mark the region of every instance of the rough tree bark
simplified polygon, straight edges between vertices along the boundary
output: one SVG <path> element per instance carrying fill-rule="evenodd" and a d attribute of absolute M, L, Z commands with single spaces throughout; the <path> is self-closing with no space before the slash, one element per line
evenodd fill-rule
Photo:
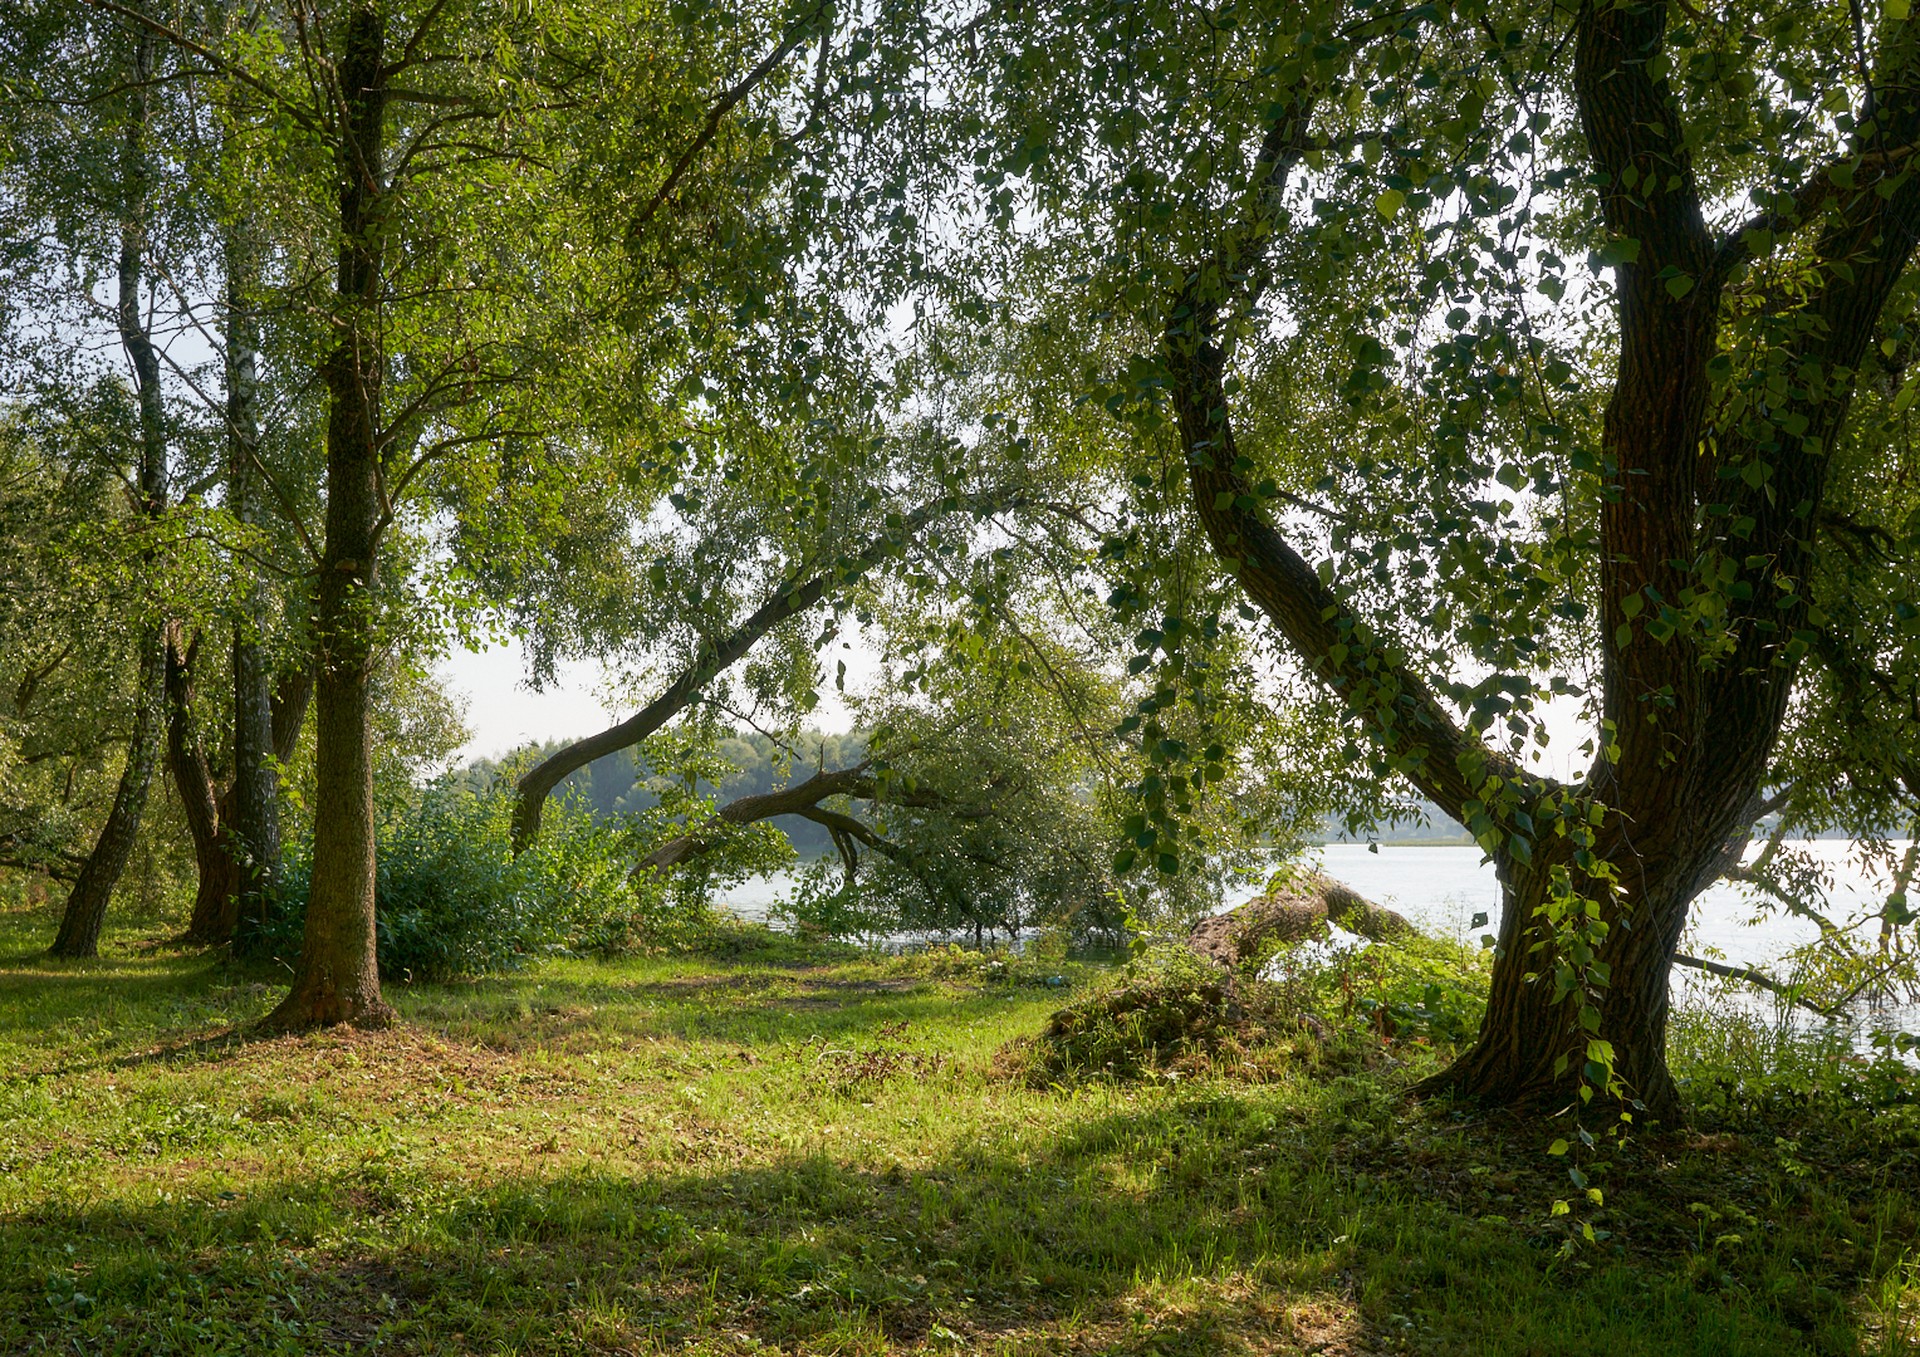
<path fill-rule="evenodd" d="M 1706 228 L 1679 106 L 1659 71 L 1668 7 L 1585 0 L 1575 15 L 1574 89 L 1610 235 L 1639 242 L 1638 259 L 1618 266 L 1619 366 L 1602 436 L 1610 478 L 1601 520 L 1603 712 L 1615 749 L 1575 788 L 1525 775 L 1460 727 L 1422 679 L 1383 647 L 1262 514 L 1237 473 L 1222 312 L 1241 298 L 1188 287 L 1171 307 L 1165 347 L 1194 511 L 1250 598 L 1368 728 L 1392 765 L 1456 819 L 1491 818 L 1503 905 L 1487 1012 L 1476 1044 L 1427 1086 L 1505 1106 L 1560 1107 L 1576 1096 L 1593 1035 L 1611 1044 L 1613 1073 L 1653 1117 L 1674 1119 L 1681 1107 L 1664 1057 L 1670 971 L 1691 900 L 1723 869 L 1726 843 L 1750 824 L 1803 652 L 1791 639 L 1807 623 L 1806 597 L 1777 584 L 1807 578 L 1830 448 L 1850 404 L 1855 368 L 1920 231 L 1920 179 L 1888 180 L 1889 169 L 1920 136 L 1920 24 L 1891 24 L 1873 76 L 1878 102 L 1862 110 L 1842 175 L 1821 166 L 1791 203 L 1718 240 Z M 1710 426 L 1707 402 L 1727 280 L 1759 250 L 1815 221 L 1819 280 L 1781 370 L 1822 374 L 1791 394 L 1767 429 Z M 1731 620 L 1734 653 L 1719 657 L 1685 632 L 1658 642 L 1633 620 L 1689 589 L 1693 562 L 1719 552 L 1740 563 Z M 1555 866 L 1602 909 L 1584 989 L 1599 1016 L 1592 1034 L 1549 979 L 1561 957 L 1547 911 Z M 1310 143 L 1311 100 L 1305 96 L 1275 117 L 1258 168 L 1270 204 Z M 1574 806 L 1604 807 L 1592 856 L 1618 870 L 1617 886 L 1588 875 L 1568 840 L 1529 829 Z M 1259 276 L 1264 230 L 1233 237 L 1195 278 Z M 1763 487 L 1712 476 L 1713 469 L 1759 457 L 1772 469 Z M 1677 274 L 1694 281 L 1690 290 L 1667 287 Z"/>
<path fill-rule="evenodd" d="M 137 511 L 154 521 L 165 511 L 169 490 L 159 362 L 142 309 L 150 169 L 147 162 L 147 91 L 153 76 L 156 40 L 142 28 L 133 34 L 120 168 L 122 193 L 118 271 L 117 326 L 133 372 L 139 413 L 140 456 Z M 133 719 L 125 761 L 112 805 L 95 845 L 72 887 L 51 954 L 75 958 L 97 956 L 99 934 L 114 890 L 131 855 L 159 754 L 164 720 L 165 648 L 160 626 L 148 624 L 140 627 Z"/>
<path fill-rule="evenodd" d="M 198 656 L 199 638 L 183 647 L 178 624 L 168 629 L 166 671 L 168 759 L 193 844 L 197 873 L 196 899 L 188 928 L 178 941 L 201 946 L 222 941 L 231 928 L 231 907 L 238 876 L 228 840 L 222 797 L 203 746 L 194 727 L 194 669 Z"/>
<path fill-rule="evenodd" d="M 302 948 L 290 993 L 265 1022 L 282 1029 L 343 1023 L 378 1025 L 391 1021 L 392 1011 L 382 997 L 375 953 L 375 853 L 370 702 L 376 620 L 374 599 L 382 506 L 378 428 L 383 361 L 374 316 L 381 287 L 387 85 L 385 12 L 378 0 L 358 0 L 346 13 L 338 75 L 341 112 L 337 152 L 340 239 L 337 281 L 339 337 L 321 372 L 329 397 L 325 538 L 317 587 L 315 673 L 316 736 L 314 856 Z"/>
<path fill-rule="evenodd" d="M 808 577 L 791 579 L 729 633 L 705 645 L 665 689 L 634 716 L 606 730 L 563 747 L 522 775 L 517 784 L 512 836 L 516 851 L 523 850 L 537 838 L 546 797 L 571 773 L 600 758 L 637 744 L 687 708 L 711 681 L 747 655 L 757 643 L 780 624 L 813 608 L 833 589 L 852 585 L 940 516 L 955 512 L 986 513 L 996 508 L 1012 508 L 1019 502 L 1007 494 L 991 492 L 982 495 L 944 498 L 921 506 L 903 516 L 897 526 L 876 536 L 856 552 L 841 556 Z"/>

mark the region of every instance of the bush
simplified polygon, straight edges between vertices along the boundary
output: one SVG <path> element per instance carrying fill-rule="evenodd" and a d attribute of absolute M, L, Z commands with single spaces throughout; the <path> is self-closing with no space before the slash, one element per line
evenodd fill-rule
<path fill-rule="evenodd" d="M 539 844 L 516 858 L 509 839 L 511 800 L 506 788 L 482 791 L 442 779 L 387 816 L 379 827 L 377 846 L 377 949 L 382 977 L 406 980 L 439 980 L 513 969 L 538 953 L 615 947 L 646 926 L 660 902 L 640 900 L 629 881 L 630 863 L 622 832 L 568 802 L 548 808 Z M 270 945 L 284 957 L 298 951 L 310 883 L 311 839 L 290 852 Z"/>
<path fill-rule="evenodd" d="M 1182 942 L 1153 944 L 1106 984 L 1054 1013 L 1040 1035 L 1010 1044 L 1000 1056 L 1000 1069 L 1037 1083 L 1088 1077 L 1127 1080 L 1223 1075 L 1256 1081 L 1276 1077 L 1284 1067 L 1300 1060 L 1321 1071 L 1369 1066 L 1390 1054 L 1448 1048 L 1472 1037 L 1483 1005 L 1485 960 L 1480 953 L 1408 932 L 1362 950 L 1330 950 L 1323 941 L 1294 942 L 1237 969 L 1205 961 Z"/>
<path fill-rule="evenodd" d="M 1124 1081 L 1222 1072 L 1257 1078 L 1267 1075 L 1266 1057 L 1286 1057 L 1285 1037 L 1312 1037 L 1312 1024 L 1300 1014 L 1273 1012 L 1260 995 L 1243 996 L 1227 972 L 1202 961 L 1182 946 L 1158 947 L 1124 967 L 1112 981 L 1055 1012 L 1038 1037 L 1013 1042 L 1001 1053 L 999 1068 L 1035 1084 L 1084 1077 Z"/>

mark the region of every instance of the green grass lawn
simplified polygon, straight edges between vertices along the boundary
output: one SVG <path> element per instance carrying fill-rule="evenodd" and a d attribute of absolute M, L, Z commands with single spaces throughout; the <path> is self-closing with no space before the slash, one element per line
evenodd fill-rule
<path fill-rule="evenodd" d="M 1439 1056 L 1421 1044 L 1354 1037 L 1344 1059 L 1279 1061 L 1267 1083 L 1210 1076 L 1036 1088 L 1005 1073 L 995 1054 L 1100 977 L 1096 967 L 1011 965 L 814 951 L 737 932 L 706 956 L 558 961 L 476 984 L 390 987 L 403 1021 L 392 1030 L 256 1040 L 245 1029 L 275 1001 L 272 976 L 196 955 L 138 952 L 139 930 L 113 933 L 99 963 L 52 963 L 41 954 L 53 922 L 43 910 L 0 914 L 0 1349 L 8 1352 L 885 1353 L 1890 1353 L 1920 1351 L 1920 1124 L 1913 1106 L 1867 1107 L 1816 1075 L 1749 1098 L 1698 1064 L 1695 1087 L 1722 1089 L 1713 1119 L 1579 1160 L 1605 1205 L 1588 1203 L 1545 1147 L 1556 1129 L 1408 1102 L 1401 1091 Z M 1560 1248 L 1584 1224 L 1597 1241 Z"/>

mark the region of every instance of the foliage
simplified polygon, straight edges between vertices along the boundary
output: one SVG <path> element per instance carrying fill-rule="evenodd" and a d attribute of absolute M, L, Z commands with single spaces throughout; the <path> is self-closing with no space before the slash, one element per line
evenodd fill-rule
<path fill-rule="evenodd" d="M 1128 919 L 1183 921 L 1216 903 L 1231 882 L 1270 861 L 1318 823 L 1321 803 L 1310 794 L 1288 804 L 1293 776 L 1260 768 L 1215 768 L 1199 781 L 1190 804 L 1210 851 L 1182 872 L 1157 870 L 1131 848 L 1115 859 L 1114 844 L 1147 835 L 1136 805 L 1139 779 L 1152 775 L 1124 721 L 1132 690 L 1104 633 L 1048 611 L 1025 611 L 998 586 L 982 581 L 974 605 L 937 612 L 897 605 L 874 611 L 891 653 L 878 683 L 855 699 L 876 781 L 867 837 L 856 871 L 836 882 L 835 863 L 825 859 L 813 865 L 786 914 L 807 926 L 830 932 L 916 931 L 1016 938 L 1040 927 L 1065 927 L 1080 945 L 1120 940 Z"/>
<path fill-rule="evenodd" d="M 1844 1024 L 1812 1028 L 1767 1019 L 1739 1005 L 1704 1005 L 1681 1013 L 1679 1046 L 1688 1054 L 1678 1071 L 1703 1122 L 1720 1129 L 1758 1135 L 1798 1135 L 1807 1109 L 1819 1107 L 1829 1152 L 1871 1158 L 1893 1172 L 1920 1171 L 1920 1068 L 1890 1052 L 1862 1052 L 1856 1031 Z"/>
<path fill-rule="evenodd" d="M 930 44 L 953 137 L 975 172 L 942 202 L 981 229 L 952 232 L 939 349 L 960 372 L 992 364 L 997 424 L 1053 462 L 1101 465 L 1123 500 L 1100 545 L 1142 674 L 1141 845 L 1170 870 L 1203 851 L 1190 791 L 1235 739 L 1194 738 L 1236 692 L 1294 704 L 1350 777 L 1411 781 L 1498 857 L 1508 890 L 1495 973 L 1502 1004 L 1541 1009 L 1487 1037 L 1457 1077 L 1499 1100 L 1634 1086 L 1645 1111 L 1674 1116 L 1655 1000 L 1670 959 L 1628 945 L 1647 917 L 1680 920 L 1724 849 L 1784 786 L 1807 822 L 1899 833 L 1917 796 L 1909 378 L 1917 182 L 1907 167 L 1920 32 L 1905 3 L 1825 11 L 1778 5 L 1736 17 L 1663 4 L 1392 6 L 1255 2 L 1229 12 L 1154 4 L 1135 14 L 1072 3 L 969 17 L 965 43 Z"/>
<path fill-rule="evenodd" d="M 1269 1080 L 1294 1063 L 1325 1073 L 1371 1065 L 1389 1051 L 1425 1047 L 1447 1050 L 1470 1038 L 1478 1026 L 1486 984 L 1480 953 L 1413 934 L 1358 950 L 1331 946 L 1323 934 L 1247 958 L 1233 974 L 1200 958 L 1180 942 L 1141 943 L 1135 958 L 1107 981 L 1053 1014 L 1040 1036 L 1013 1044 L 1004 1055 L 1007 1068 L 1030 1080 L 1180 1078 L 1210 1074 Z"/>
<path fill-rule="evenodd" d="M 403 805 L 390 809 L 380 825 L 376 892 L 378 958 L 383 977 L 400 980 L 440 980 L 517 969 L 543 953 L 620 946 L 669 922 L 657 909 L 649 914 L 629 884 L 625 836 L 570 803 L 559 809 L 552 831 L 535 850 L 515 856 L 508 837 L 511 802 L 504 792 L 476 793 L 449 780 L 436 780 Z M 299 947 L 311 861 L 310 839 L 291 851 L 280 907 L 270 931 L 270 945 L 284 957 Z"/>
<path fill-rule="evenodd" d="M 112 550 L 115 532 L 100 527 L 126 522 L 114 500 L 111 467 L 84 438 L 79 447 L 60 447 L 15 415 L 0 422 L 0 570 L 11 584 L 0 596 L 0 683 L 8 697 L 0 709 L 0 857 L 17 866 L 49 866 L 70 878 L 105 812 L 119 770 L 108 730 L 125 722 L 132 683 L 128 659 L 115 644 L 121 576 L 130 559 Z M 112 414 L 115 392 L 100 392 Z"/>

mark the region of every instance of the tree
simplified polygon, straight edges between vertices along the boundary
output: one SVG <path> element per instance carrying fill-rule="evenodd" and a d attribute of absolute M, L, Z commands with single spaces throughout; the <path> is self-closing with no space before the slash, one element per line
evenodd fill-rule
<path fill-rule="evenodd" d="M 1236 7 L 1231 21 L 1157 9 L 1123 25 L 1101 8 L 1022 9 L 978 26 L 982 177 L 1030 215 L 1004 278 L 1080 276 L 1080 293 L 1030 303 L 1030 323 L 1061 326 L 1066 308 L 1099 321 L 1063 338 L 1077 389 L 1107 403 L 1148 447 L 1175 444 L 1182 479 L 1143 475 L 1146 495 L 1181 493 L 1216 557 L 1300 667 L 1336 696 L 1381 777 L 1403 778 L 1473 830 L 1500 870 L 1504 902 L 1487 1016 L 1477 1043 L 1429 1087 L 1498 1103 L 1557 1107 L 1605 1087 L 1670 1120 L 1679 1107 L 1664 1055 L 1668 973 L 1689 905 L 1755 817 L 1806 671 L 1832 673 L 1833 602 L 1813 593 L 1835 537 L 1826 513 L 1841 456 L 1877 457 L 1854 412 L 1909 332 L 1920 187 L 1906 161 L 1920 127 L 1920 29 L 1900 6 L 1828 16 L 1781 9 L 1727 20 L 1661 4 L 1589 0 L 1559 10 Z M 1591 769 L 1564 781 L 1533 767 L 1554 700 L 1580 708 L 1593 731 Z M 1178 839 L 1178 807 L 1152 807 L 1165 837 Z M 1203 628 L 1183 627 L 1182 655 L 1203 654 Z M 1594 272 L 1575 278 L 1565 258 L 1588 252 Z"/>
<path fill-rule="evenodd" d="M 151 330 L 149 284 L 151 239 L 160 222 L 155 163 L 150 147 L 156 47 L 149 35 L 137 34 L 109 45 L 118 97 L 104 96 L 95 107 L 101 121 L 86 129 L 96 144 L 117 140 L 110 171 L 95 185 L 68 183 L 66 196 L 81 203 L 104 200 L 116 238 L 114 323 L 129 366 L 137 414 L 131 492 L 141 516 L 156 522 L 169 507 L 169 432 L 161 382 L 161 362 Z M 134 628 L 138 675 L 133 696 L 132 721 L 118 787 L 93 847 L 74 880 L 51 951 L 58 956 L 82 958 L 96 956 L 100 931 L 114 890 L 132 852 L 161 747 L 163 725 L 164 643 L 160 622 L 145 618 Z M 159 563 L 151 549 L 143 562 L 151 570 Z M 103 83 L 104 72 L 93 72 L 96 85 Z M 66 222 L 88 215 L 83 208 Z"/>
<path fill-rule="evenodd" d="M 236 182 L 240 166 L 226 167 L 228 140 L 208 55 L 139 8 L 109 6 L 24 7 L 10 13 L 6 68 L 7 129 L 19 151 L 8 177 L 19 246 L 12 254 L 22 305 L 9 319 L 8 347 L 21 380 L 14 401 L 40 418 L 68 419 L 62 387 L 98 381 L 103 330 L 109 327 L 130 362 L 142 441 L 162 430 L 160 454 L 176 503 L 147 498 L 153 549 L 128 595 L 174 594 L 170 610 L 151 617 L 157 657 L 169 644 L 182 654 L 214 616 L 236 620 L 243 668 L 251 645 L 262 655 L 281 619 L 266 577 L 288 572 L 276 535 L 290 535 L 303 511 L 301 456 L 290 454 L 312 423 L 283 366 L 270 438 L 258 434 L 260 318 L 246 312 L 247 281 L 258 262 L 243 218 L 273 199 Z M 163 712 L 141 729 L 157 747 L 164 726 L 168 761 L 186 800 L 201 879 L 191 938 L 224 943 L 232 929 L 234 892 L 250 883 L 234 854 L 269 874 L 279 849 L 270 828 L 278 791 L 258 721 L 243 720 L 260 702 L 236 701 L 234 738 L 214 735 L 226 703 L 195 713 L 181 699 L 192 685 L 173 663 Z M 280 458 L 282 505 L 264 513 L 258 471 L 267 455 Z M 214 5 L 198 14 L 214 47 L 233 37 L 227 7 Z M 205 780 L 229 752 L 238 766 L 240 797 Z M 120 281 L 112 305 L 95 295 L 102 272 Z M 153 760 L 133 757 L 124 767 L 131 790 Z M 110 819 L 102 843 L 122 840 L 125 814 Z"/>
<path fill-rule="evenodd" d="M 747 656 L 771 632 L 804 616 L 832 594 L 857 586 L 868 572 L 899 552 L 906 542 L 943 518 L 984 512 L 1012 498 L 1008 495 L 990 493 L 942 498 L 901 513 L 884 505 L 867 505 L 868 515 L 884 521 L 873 537 L 856 550 L 844 550 L 844 532 L 832 532 L 821 545 L 828 558 L 786 575 L 766 600 L 719 635 L 700 635 L 694 640 L 695 654 L 664 688 L 631 717 L 599 733 L 572 742 L 541 759 L 517 779 L 514 842 L 525 849 L 538 833 L 542 806 L 549 795 L 569 775 L 596 760 L 636 746 L 696 703 L 708 685 Z"/>
<path fill-rule="evenodd" d="M 167 661 L 167 722 L 168 762 L 193 845 L 198 878 L 192 913 L 179 942 L 203 946 L 232 945 L 237 955 L 253 952 L 273 903 L 279 860 L 278 768 L 292 761 L 312 691 L 311 676 L 302 668 L 280 676 L 267 697 L 265 734 L 249 735 L 244 707 L 254 680 L 253 664 L 272 674 L 270 667 L 245 651 L 266 648 L 243 630 L 253 622 L 245 617 L 234 628 L 235 667 L 238 673 L 226 762 L 232 767 L 218 776 L 202 733 L 206 720 L 197 689 L 205 630 L 187 639 L 184 626 L 174 626 L 169 637 Z M 249 756 L 256 762 L 263 787 L 249 787 L 243 771 Z M 248 752 L 253 738 L 264 738 L 264 750 L 252 756 Z M 256 799 L 251 825 L 245 822 L 247 797 Z"/>
<path fill-rule="evenodd" d="M 303 948 L 291 993 L 268 1021 L 279 1026 L 387 1020 L 374 962 L 375 890 L 371 709 L 379 658 L 401 638 L 470 625 L 487 570 L 513 571 L 539 550 L 538 523 L 580 478 L 655 491 L 680 456 L 634 427 L 701 394 L 674 392 L 672 366 L 686 346 L 648 333 L 635 316 L 689 305 L 681 245 L 721 226 L 738 234 L 741 203 L 765 192 L 766 135 L 728 136 L 729 114 L 802 44 L 817 13 L 762 15 L 779 39 L 748 76 L 709 99 L 716 75 L 762 37 L 759 26 L 716 16 L 695 25 L 621 5 L 560 6 L 541 14 L 358 0 L 333 15 L 267 14 L 256 34 L 175 29 L 104 0 L 95 7 L 150 29 L 211 67 L 221 91 L 220 179 L 256 185 L 243 226 L 252 240 L 227 242 L 229 292 L 229 444 L 248 441 L 242 332 L 254 317 L 273 317 L 272 361 L 311 373 L 325 397 L 325 528 L 302 532 L 314 577 L 315 837 Z M 622 265 L 610 267 L 590 244 L 606 234 L 609 216 L 625 225 Z M 236 676 L 236 705 L 258 736 L 260 681 Z M 723 250 L 711 255 L 749 279 L 766 254 Z M 275 489 L 267 460 L 234 447 L 233 458 Z M 233 491 L 244 520 L 244 480 Z"/>
<path fill-rule="evenodd" d="M 0 570 L 11 585 L 0 601 L 0 688 L 7 696 L 0 723 L 0 865 L 44 874 L 72 885 L 115 798 L 120 778 L 116 758 L 124 747 L 139 670 L 124 644 L 130 610 L 144 618 L 138 557 L 142 534 L 125 532 L 129 516 L 113 453 L 131 415 L 124 386 L 104 381 L 79 394 L 65 411 L 15 409 L 0 424 Z"/>

